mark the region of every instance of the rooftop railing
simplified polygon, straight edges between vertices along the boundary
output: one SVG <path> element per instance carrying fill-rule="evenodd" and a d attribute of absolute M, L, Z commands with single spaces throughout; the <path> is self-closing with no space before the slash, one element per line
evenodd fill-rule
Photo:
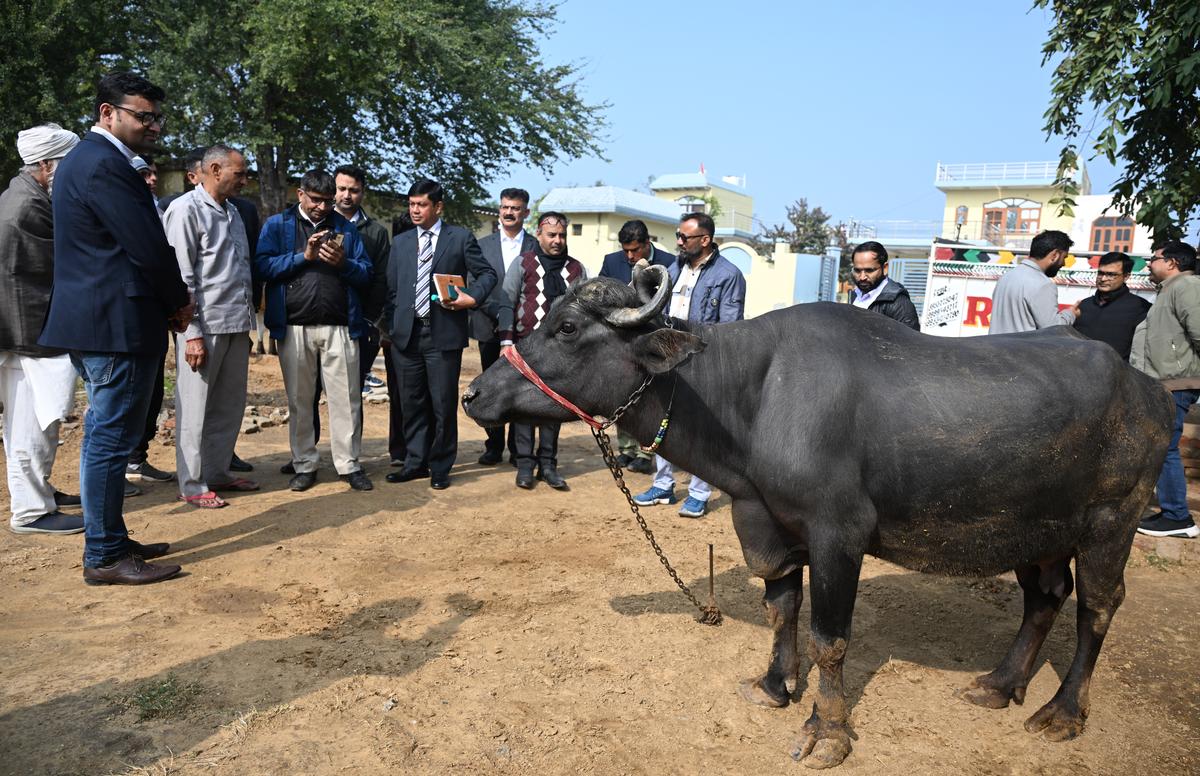
<path fill-rule="evenodd" d="M 1033 162 L 944 164 L 938 162 L 934 183 L 966 183 L 975 181 L 996 180 L 1043 180 L 1052 181 L 1057 179 L 1058 161 L 1035 161 Z"/>

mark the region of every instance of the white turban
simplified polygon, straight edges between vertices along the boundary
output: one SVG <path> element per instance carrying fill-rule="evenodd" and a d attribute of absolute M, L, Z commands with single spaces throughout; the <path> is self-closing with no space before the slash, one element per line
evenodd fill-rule
<path fill-rule="evenodd" d="M 18 132 L 17 148 L 24 164 L 29 165 L 40 161 L 62 158 L 79 142 L 78 136 L 56 124 L 49 123 Z"/>

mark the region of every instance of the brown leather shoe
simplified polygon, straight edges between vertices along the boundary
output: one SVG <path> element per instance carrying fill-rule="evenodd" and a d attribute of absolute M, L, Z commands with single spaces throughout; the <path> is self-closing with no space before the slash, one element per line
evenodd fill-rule
<path fill-rule="evenodd" d="M 126 585 L 137 585 L 158 582 L 177 575 L 182 569 L 177 565 L 158 565 L 147 563 L 140 557 L 131 554 L 110 565 L 94 568 L 84 568 L 83 577 L 86 584 L 91 585 L 121 584 Z"/>

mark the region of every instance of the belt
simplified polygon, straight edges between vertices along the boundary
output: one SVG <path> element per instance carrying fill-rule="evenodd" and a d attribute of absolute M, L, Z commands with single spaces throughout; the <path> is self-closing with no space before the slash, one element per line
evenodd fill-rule
<path fill-rule="evenodd" d="M 426 327 L 430 326 L 430 316 L 414 316 L 414 321 L 416 325 Z"/>

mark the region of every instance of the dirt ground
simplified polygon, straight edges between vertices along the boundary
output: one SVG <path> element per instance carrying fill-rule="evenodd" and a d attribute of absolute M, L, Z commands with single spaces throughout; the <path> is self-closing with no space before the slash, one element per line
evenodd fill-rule
<path fill-rule="evenodd" d="M 215 511 L 180 506 L 172 484 L 144 484 L 145 495 L 126 501 L 127 522 L 140 541 L 170 541 L 184 576 L 140 589 L 82 585 L 79 537 L 6 536 L 0 542 L 0 652 L 0 772 L 7 774 L 665 774 L 797 772 L 789 751 L 811 705 L 815 674 L 800 682 L 796 703 L 782 711 L 751 707 L 737 697 L 736 682 L 765 669 L 770 639 L 760 611 L 761 582 L 747 576 L 730 522 L 729 500 L 721 497 L 704 521 L 679 520 L 669 506 L 648 510 L 651 527 L 685 579 L 706 591 L 706 544 L 716 545 L 716 594 L 727 618 L 722 628 L 701 627 L 645 543 L 585 429 L 576 424 L 564 432 L 561 467 L 572 492 L 516 490 L 511 467 L 479 467 L 482 431 L 462 417 L 459 461 L 450 490 L 433 492 L 425 481 L 386 484 L 386 403 L 366 406 L 364 461 L 377 489 L 358 494 L 334 478 L 326 445 L 320 482 L 306 494 L 291 494 L 278 467 L 288 460 L 286 425 L 240 438 L 237 451 L 255 465 L 262 492 L 232 496 L 230 507 Z M 1092 684 L 1091 715 L 1084 736 L 1059 745 L 1025 733 L 1021 723 L 1053 695 L 1074 651 L 1075 615 L 1069 603 L 1048 640 L 1024 705 L 992 712 L 955 699 L 954 691 L 997 663 L 1019 624 L 1022 600 L 1012 577 L 967 581 L 919 575 L 870 558 L 864 568 L 845 676 L 857 742 L 839 774 L 1037 774 L 1200 773 L 1200 603 L 1200 542 L 1138 540 L 1127 571 L 1128 596 L 1111 629 Z M 284 404 L 275 358 L 252 364 L 252 404 Z M 80 430 L 68 430 L 54 481 L 75 493 Z M 150 452 L 154 465 L 174 470 L 174 449 L 156 442 Z M 467 351 L 463 385 L 479 371 L 474 351 Z M 630 474 L 636 488 L 649 478 Z"/>

